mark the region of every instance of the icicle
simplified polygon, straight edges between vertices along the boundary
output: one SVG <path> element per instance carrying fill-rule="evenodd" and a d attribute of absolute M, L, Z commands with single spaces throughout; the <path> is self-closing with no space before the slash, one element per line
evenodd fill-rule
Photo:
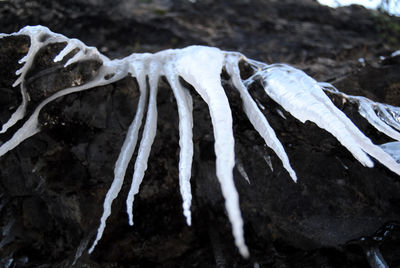
<path fill-rule="evenodd" d="M 400 55 L 400 50 L 398 50 L 394 52 L 391 54 L 391 57 L 395 57 L 399 55 Z"/>
<path fill-rule="evenodd" d="M 23 77 L 21 76 L 20 75 L 12 85 L 12 87 L 15 87 L 21 84 L 23 80 Z M 17 70 L 16 73 L 17 75 L 21 74 L 21 70 L 20 72 L 21 69 Z"/>
<path fill-rule="evenodd" d="M 21 87 L 22 102 L 17 109 L 11 116 L 7 122 L 3 124 L 1 130 L 0 129 L 0 134 L 3 133 L 4 133 L 17 122 L 25 116 L 27 103 L 27 99 L 28 99 L 25 87 L 22 84 Z"/>
<path fill-rule="evenodd" d="M 38 116 L 40 109 L 36 111 L 35 111 L 32 116 L 28 119 L 22 127 L 18 129 L 12 137 L 11 139 L 4 143 L 0 146 L 0 157 L 7 153 L 9 151 L 13 149 L 26 139 L 38 133 L 40 130 L 38 123 Z"/>
<path fill-rule="evenodd" d="M 83 253 L 87 247 L 90 241 L 90 236 L 82 239 L 78 247 L 77 247 L 73 261 L 71 265 L 72 267 L 75 266 L 76 263 L 81 257 Z"/>
<path fill-rule="evenodd" d="M 190 212 L 191 198 L 190 181 L 193 152 L 192 129 L 192 102 L 190 94 L 182 88 L 178 80 L 180 76 L 193 86 L 208 105 L 215 137 L 216 172 L 222 191 L 235 242 L 241 254 L 246 258 L 249 254 L 243 235 L 243 222 L 239 205 L 239 197 L 234 184 L 232 172 L 235 158 L 231 111 L 227 97 L 221 85 L 220 76 L 223 66 L 225 66 L 243 101 L 244 110 L 254 127 L 278 156 L 293 180 L 297 179 L 282 145 L 277 138 L 260 109 L 247 90 L 248 85 L 261 78 L 267 94 L 301 122 L 309 120 L 331 133 L 365 166 L 372 167 L 373 163 L 368 154 L 399 175 L 400 167 L 395 160 L 399 160 L 398 144 L 385 144 L 380 147 L 375 145 L 356 128 L 349 118 L 336 108 L 320 88 L 326 86 L 336 94 L 341 94 L 359 105 L 359 112 L 376 128 L 391 137 L 399 140 L 400 135 L 396 130 L 400 130 L 400 108 L 373 102 L 361 97 L 355 97 L 344 95 L 326 83 L 318 83 L 301 71 L 285 65 L 269 65 L 249 59 L 245 59 L 256 74 L 245 81 L 241 81 L 238 61 L 244 58 L 241 54 L 221 51 L 216 48 L 197 46 L 174 50 L 167 50 L 154 54 L 134 54 L 119 60 L 110 60 L 92 47 L 88 47 L 76 39 L 69 39 L 62 35 L 53 33 L 45 27 L 39 26 L 27 27 L 12 35 L 0 34 L 0 38 L 13 35 L 26 35 L 30 37 L 31 44 L 27 54 L 18 61 L 23 65 L 16 73 L 18 77 L 13 85 L 21 87 L 22 103 L 2 127 L 0 133 L 4 132 L 25 116 L 25 111 L 29 98 L 25 88 L 25 76 L 31 68 L 35 57 L 40 49 L 52 43 L 67 43 L 54 59 L 55 62 L 63 60 L 70 53 L 76 49 L 76 53 L 66 62 L 65 66 L 84 60 L 95 60 L 102 63 L 95 77 L 84 85 L 62 89 L 39 104 L 21 128 L 17 130 L 12 138 L 0 146 L 0 157 L 26 139 L 39 131 L 38 117 L 42 108 L 50 102 L 64 95 L 112 83 L 121 79 L 130 73 L 137 78 L 141 92 L 136 115 L 129 129 L 114 169 L 115 178 L 105 198 L 104 209 L 96 239 L 90 249 L 91 253 L 102 235 L 114 200 L 120 191 L 128 164 L 135 149 L 146 103 L 146 74 L 149 78 L 150 93 L 146 120 L 135 164 L 135 170 L 127 200 L 127 209 L 130 224 L 133 224 L 132 208 L 134 196 L 138 191 L 145 172 L 152 144 L 156 135 L 157 121 L 157 104 L 156 100 L 159 76 L 166 75 L 177 101 L 179 118 L 180 148 L 179 175 L 184 214 L 190 226 L 191 221 Z M 266 158 L 268 164 L 271 160 Z M 240 173 L 240 162 L 238 168 Z"/>
<path fill-rule="evenodd" d="M 75 42 L 72 42 L 73 39 L 71 39 L 71 41 L 67 43 L 67 44 L 58 54 L 54 59 L 53 61 L 56 62 L 62 61 L 67 54 L 68 54 L 76 48 L 76 46 Z"/>
<path fill-rule="evenodd" d="M 151 62 L 149 69 L 149 76 L 150 94 L 148 107 L 147 116 L 137 157 L 134 168 L 134 172 L 131 185 L 126 202 L 127 206 L 127 211 L 129 219 L 129 224 L 133 226 L 133 216 L 132 212 L 133 208 L 134 196 L 138 193 L 140 185 L 143 179 L 145 172 L 147 168 L 148 159 L 154 139 L 156 134 L 157 126 L 157 102 L 156 100 L 157 96 L 158 84 L 160 72 L 160 65 L 156 62 Z"/>
<path fill-rule="evenodd" d="M 394 172 L 400 175 L 400 166 L 386 153 L 379 147 L 375 145 L 338 109 L 333 104 L 323 91 L 316 81 L 301 71 L 286 65 L 271 65 L 265 70 L 254 75 L 253 77 L 262 76 L 265 83 L 265 90 L 268 95 L 285 109 L 302 122 L 309 120 L 331 133 L 348 149 L 359 162 L 368 167 L 373 167 L 373 163 L 366 153 L 372 156 Z"/>
<path fill-rule="evenodd" d="M 190 181 L 193 156 L 193 149 L 192 130 L 193 126 L 192 105 L 192 99 L 189 92 L 182 88 L 177 76 L 175 67 L 173 62 L 165 67 L 165 74 L 174 94 L 177 103 L 179 119 L 179 137 L 180 135 L 179 143 L 180 147 L 179 166 L 179 174 L 180 190 L 183 201 L 183 212 L 190 227 L 191 224 L 191 213 L 190 209 L 192 197 Z"/>
<path fill-rule="evenodd" d="M 363 98 L 360 97 L 359 108 L 359 112 L 363 117 L 367 119 L 367 121 L 379 131 L 396 140 L 400 141 L 400 133 L 396 131 L 382 120 L 382 119 L 378 117 L 373 108 L 370 100 Z"/>
<path fill-rule="evenodd" d="M 108 66 L 103 66 L 98 72 L 97 76 L 91 81 L 87 83 L 80 86 L 72 87 L 61 90 L 46 99 L 39 104 L 33 113 L 30 117 L 24 124 L 21 128 L 19 128 L 12 138 L 0 146 L 0 156 L 5 154 L 14 148 L 26 139 L 34 135 L 40 131 L 38 120 L 39 113 L 43 107 L 52 101 L 58 98 L 71 93 L 76 92 L 82 91 L 98 86 L 109 84 L 121 79 L 125 74 L 121 73 L 112 77 L 111 79 L 105 81 L 104 76 L 111 70 L 113 70 L 117 67 L 112 64 Z"/>
<path fill-rule="evenodd" d="M 238 171 L 241 175 L 247 182 L 249 184 L 251 184 L 250 179 L 246 171 L 240 158 L 236 158 L 236 167 Z"/>
<path fill-rule="evenodd" d="M 385 152 L 392 156 L 393 159 L 398 163 L 400 163 L 400 142 L 391 142 L 380 145 L 380 146 Z"/>
<path fill-rule="evenodd" d="M 0 133 L 5 133 L 8 129 L 25 116 L 26 108 L 28 100 L 28 96 L 23 82 L 28 70 L 30 69 L 34 59 L 34 57 L 41 47 L 43 47 L 43 44 L 37 40 L 37 34 L 41 34 L 42 29 L 39 29 L 30 33 L 29 31 L 23 31 L 28 27 L 24 27 L 18 34 L 29 34 L 31 43 L 28 52 L 24 57 L 19 60 L 19 64 L 25 64 L 21 68 L 16 71 L 16 75 L 19 76 L 13 84 L 13 87 L 20 85 L 20 90 L 22 98 L 22 102 L 15 112 L 13 113 L 8 121 L 2 125 L 2 130 L 1 128 Z"/>
<path fill-rule="evenodd" d="M 227 97 L 221 85 L 220 76 L 222 69 L 224 59 L 224 55 L 219 49 L 197 46 L 193 46 L 182 49 L 177 60 L 177 69 L 178 73 L 185 80 L 192 85 L 202 98 L 208 105 L 212 122 L 215 140 L 216 168 L 217 177 L 220 183 L 223 195 L 225 199 L 225 205 L 232 227 L 233 235 L 235 239 L 235 243 L 243 257 L 248 257 L 249 253 L 244 241 L 243 228 L 243 222 L 239 205 L 239 198 L 234 184 L 232 171 L 234 166 L 234 143 L 232 125 L 232 118 L 231 111 Z"/>
<path fill-rule="evenodd" d="M 274 169 L 272 164 L 271 157 L 268 155 L 264 155 L 264 157 L 263 157 L 268 166 L 273 173 Z"/>
<path fill-rule="evenodd" d="M 285 169 L 286 169 L 291 177 L 296 183 L 297 177 L 295 172 L 290 165 L 288 157 L 283 147 L 272 128 L 265 117 L 259 109 L 256 103 L 252 98 L 247 89 L 244 85 L 240 77 L 240 71 L 238 65 L 238 58 L 236 57 L 227 55 L 226 59 L 227 61 L 226 68 L 231 77 L 232 82 L 234 86 L 239 92 L 241 96 L 243 103 L 245 113 L 256 130 L 262 136 L 268 147 L 274 150 L 274 151 L 281 160 Z"/>
<path fill-rule="evenodd" d="M 400 108 L 385 104 L 379 103 L 377 103 L 377 107 L 376 108 L 379 118 L 386 123 L 399 131 L 400 131 Z"/>
<path fill-rule="evenodd" d="M 39 132 L 38 115 L 43 107 L 50 102 L 62 96 L 75 92 L 81 91 L 95 87 L 112 83 L 119 80 L 127 74 L 127 71 L 120 67 L 124 63 L 118 60 L 112 61 L 108 60 L 108 58 L 99 54 L 96 49 L 86 48 L 92 51 L 86 55 L 85 59 L 94 58 L 101 60 L 103 65 L 98 71 L 97 76 L 87 83 L 80 86 L 67 88 L 59 91 L 46 99 L 41 103 L 37 107 L 31 116 L 17 132 L 13 136 L 12 138 L 0 146 L 0 157 L 14 148 L 26 139 Z M 24 83 L 24 79 L 26 74 L 29 70 L 38 51 L 43 47 L 52 42 L 68 42 L 69 39 L 61 35 L 52 33 L 48 28 L 40 26 L 35 26 L 33 27 L 27 26 L 14 35 L 29 35 L 32 42 L 27 55 L 20 60 L 25 62 L 25 64 L 21 69 L 17 71 L 20 75 L 19 79 L 15 82 L 21 83 L 22 104 L 18 108 L 12 115 L 11 117 L 2 127 L 1 133 L 5 132 L 10 127 L 25 116 L 25 112 L 28 99 Z M 106 74 L 116 73 L 111 79 L 107 80 L 104 78 Z M 86 49 L 84 44 L 75 40 L 74 43 Z M 44 41 L 40 40 L 43 35 L 48 35 L 49 37 Z"/>
<path fill-rule="evenodd" d="M 84 58 L 84 54 L 82 50 L 79 51 L 71 58 L 64 64 L 64 67 L 68 67 L 68 66 L 81 60 Z"/>
<path fill-rule="evenodd" d="M 21 89 L 22 102 L 15 112 L 11 116 L 9 120 L 2 126 L 0 133 L 5 133 L 8 129 L 25 116 L 26 108 L 28 101 L 28 95 L 24 83 L 25 78 L 32 65 L 36 55 L 40 49 L 51 43 L 57 43 L 66 42 L 67 46 L 55 57 L 54 61 L 56 61 L 63 58 L 65 53 L 73 47 L 78 48 L 87 52 L 79 57 L 75 56 L 68 61 L 66 65 L 79 60 L 88 59 L 95 59 L 101 61 L 109 61 L 108 58 L 102 55 L 94 48 L 85 46 L 82 42 L 76 39 L 70 39 L 60 34 L 56 34 L 50 31 L 47 27 L 39 26 L 26 26 L 16 33 L 4 36 L 26 35 L 30 37 L 30 46 L 27 54 L 19 60 L 20 64 L 25 63 L 22 67 L 15 72 L 19 76 L 13 84 L 13 88 L 21 84 Z M 43 39 L 46 35 L 48 38 Z"/>
<path fill-rule="evenodd" d="M 389 268 L 388 264 L 387 264 L 382 255 L 380 251 L 377 247 L 370 247 L 366 249 L 364 249 L 368 262 L 369 263 L 371 268 Z"/>
<path fill-rule="evenodd" d="M 393 129 L 392 127 L 396 128 L 400 130 L 400 123 L 394 119 L 392 115 L 387 111 L 387 109 L 393 112 L 391 113 L 396 113 L 396 107 L 380 103 L 374 102 L 364 97 L 358 96 L 353 96 L 345 94 L 339 91 L 331 85 L 327 83 L 317 83 L 323 87 L 323 89 L 328 92 L 356 104 L 359 108 L 358 110 L 361 116 L 362 116 L 373 126 L 379 131 L 392 138 L 396 140 L 400 140 L 400 133 Z"/>
<path fill-rule="evenodd" d="M 142 70 L 144 68 L 137 68 L 133 67 L 131 71 L 133 71 L 132 76 L 136 76 L 139 85 L 140 95 L 136 112 L 134 119 L 128 130 L 122 147 L 114 168 L 114 179 L 106 195 L 103 206 L 103 214 L 100 220 L 100 225 L 98 229 L 96 238 L 89 250 L 89 255 L 93 250 L 102 236 L 106 225 L 106 220 L 111 214 L 111 209 L 113 201 L 118 195 L 122 187 L 126 171 L 127 168 L 136 147 L 140 126 L 141 126 L 144 113 L 147 96 L 147 89 L 145 76 Z"/>
<path fill-rule="evenodd" d="M 283 113 L 281 109 L 276 109 L 276 111 L 278 114 L 280 116 L 284 119 L 286 120 L 287 119 L 285 115 Z"/>

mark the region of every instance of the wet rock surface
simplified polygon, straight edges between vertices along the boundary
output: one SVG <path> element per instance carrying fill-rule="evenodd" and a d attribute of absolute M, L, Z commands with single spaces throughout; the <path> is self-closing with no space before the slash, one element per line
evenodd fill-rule
<path fill-rule="evenodd" d="M 280 139 L 299 178 L 299 183 L 293 183 L 273 151 L 266 147 L 243 113 L 240 97 L 229 85 L 224 85 L 233 110 L 236 154 L 235 183 L 240 195 L 246 238 L 251 254 L 249 261 L 242 259 L 234 246 L 229 222 L 224 212 L 224 203 L 215 174 L 212 128 L 207 106 L 193 90 L 195 158 L 192 177 L 193 205 L 193 226 L 187 227 L 182 213 L 178 182 L 179 139 L 176 103 L 167 83 L 161 81 L 158 99 L 159 120 L 156 139 L 151 152 L 148 169 L 134 206 L 134 226 L 130 228 L 125 210 L 125 201 L 133 169 L 131 164 L 121 193 L 115 204 L 104 235 L 93 254 L 87 254 L 87 248 L 93 240 L 102 211 L 102 203 L 113 178 L 113 168 L 126 132 L 135 112 L 139 94 L 135 80 L 127 78 L 116 83 L 65 96 L 49 104 L 41 113 L 42 131 L 24 142 L 0 159 L 0 267 L 253 267 L 256 262 L 262 267 L 367 267 L 368 263 L 363 250 L 367 247 L 379 248 L 391 268 L 400 266 L 400 229 L 396 223 L 400 221 L 400 178 L 377 163 L 374 169 L 365 168 L 331 135 L 309 122 L 302 124 L 264 94 L 256 84 L 251 89 L 251 95 L 265 108 L 264 113 Z M 203 44 L 241 52 L 249 57 L 266 62 L 288 62 L 302 69 L 320 81 L 329 81 L 346 93 L 365 96 L 378 101 L 400 106 L 400 57 L 380 59 L 398 48 L 399 41 L 393 31 L 399 20 L 356 6 L 334 10 L 319 5 L 313 1 L 162 1 L 76 1 L 67 2 L 43 1 L 0 1 L 0 32 L 11 33 L 26 25 L 42 24 L 54 31 L 78 38 L 111 57 L 122 57 L 134 52 L 150 52 L 193 44 Z M 33 99 L 36 103 L 55 90 L 87 81 L 96 72 L 99 62 L 78 63 L 65 70 L 51 61 L 61 46 L 47 46 L 37 58 L 27 80 L 27 86 Z M 29 37 L 8 37 L 0 40 L 0 122 L 4 122 L 20 103 L 19 88 L 12 88 L 19 60 L 29 48 Z M 332 99 L 376 144 L 392 141 L 378 132 L 358 115 L 354 106 L 339 99 Z M 383 236 L 379 230 L 392 222 L 390 231 L 381 240 L 373 238 Z M 8 140 L 9 134 L 0 135 L 0 141 Z M 243 170 L 248 174 L 250 184 L 245 180 Z M 369 242 L 357 242 L 363 237 Z"/>

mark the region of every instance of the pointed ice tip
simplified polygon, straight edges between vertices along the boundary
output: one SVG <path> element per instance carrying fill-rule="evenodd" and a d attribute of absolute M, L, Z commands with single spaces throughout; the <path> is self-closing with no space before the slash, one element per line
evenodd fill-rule
<path fill-rule="evenodd" d="M 71 60 L 72 59 L 69 60 L 65 63 L 63 67 L 65 68 L 69 66 L 69 65 L 73 63 Z"/>
<path fill-rule="evenodd" d="M 19 64 L 25 63 L 26 62 L 28 57 L 26 56 L 28 55 L 25 56 L 18 61 Z"/>
<path fill-rule="evenodd" d="M 62 60 L 64 56 L 59 54 L 60 55 L 58 55 L 53 59 L 53 63 L 54 61 L 55 63 L 61 61 Z"/>
<path fill-rule="evenodd" d="M 24 68 L 23 67 L 21 68 L 17 70 L 16 70 L 15 74 L 18 76 L 22 73 Z"/>
<path fill-rule="evenodd" d="M 250 255 L 249 251 L 246 245 L 242 245 L 239 249 L 239 251 L 243 258 L 247 259 L 251 256 Z"/>
<path fill-rule="evenodd" d="M 79 61 L 81 52 L 80 50 L 78 53 L 71 58 L 64 64 L 64 68 L 65 68 L 74 63 L 78 61 Z"/>
<path fill-rule="evenodd" d="M 374 163 L 370 158 L 368 162 L 367 160 L 364 164 L 365 166 L 369 168 L 373 168 L 374 167 Z"/>
<path fill-rule="evenodd" d="M 93 245 L 88 251 L 89 255 L 90 254 L 93 252 L 94 248 L 95 245 Z"/>
<path fill-rule="evenodd" d="M 298 179 L 296 173 L 289 165 L 289 167 L 285 167 L 285 168 L 289 174 L 292 180 L 293 180 L 296 184 Z"/>
<path fill-rule="evenodd" d="M 16 81 L 13 83 L 12 87 L 15 87 L 19 85 L 22 81 L 22 76 L 21 76 L 19 77 L 18 77 Z"/>
<path fill-rule="evenodd" d="M 191 226 L 191 215 L 190 214 L 188 215 L 185 214 L 186 218 L 186 222 L 188 226 Z"/>

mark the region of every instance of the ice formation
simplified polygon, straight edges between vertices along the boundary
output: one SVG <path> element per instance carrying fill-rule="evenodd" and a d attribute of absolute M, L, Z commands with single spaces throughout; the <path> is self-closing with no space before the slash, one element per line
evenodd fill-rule
<path fill-rule="evenodd" d="M 180 140 L 179 181 L 183 204 L 183 212 L 189 226 L 191 222 L 190 206 L 192 198 L 190 182 L 193 153 L 192 128 L 193 124 L 191 94 L 179 81 L 180 77 L 191 85 L 207 104 L 210 112 L 215 139 L 216 173 L 221 187 L 236 246 L 244 257 L 250 255 L 244 240 L 242 215 L 239 206 L 239 198 L 234 184 L 232 171 L 235 164 L 232 118 L 229 102 L 221 83 L 221 73 L 223 69 L 228 73 L 232 86 L 238 91 L 243 102 L 243 109 L 249 120 L 268 146 L 274 151 L 293 180 L 297 180 L 296 174 L 289 162 L 289 158 L 271 126 L 248 90 L 249 86 L 256 82 L 263 85 L 266 94 L 293 116 L 302 122 L 311 121 L 335 136 L 342 145 L 347 148 L 359 162 L 368 167 L 373 167 L 371 156 L 400 176 L 400 166 L 393 157 L 393 146 L 376 146 L 340 110 L 335 107 L 323 90 L 330 92 L 359 105 L 359 111 L 375 128 L 396 140 L 400 141 L 400 108 L 373 102 L 363 97 L 356 97 L 343 94 L 327 83 L 319 83 L 298 69 L 282 64 L 267 64 L 249 59 L 240 53 L 222 51 L 216 48 L 201 46 L 191 46 L 186 48 L 166 50 L 153 54 L 133 54 L 123 59 L 111 60 L 92 47 L 88 47 L 80 41 L 57 34 L 42 26 L 27 26 L 15 34 L 1 34 L 0 38 L 19 35 L 29 36 L 31 41 L 28 53 L 18 62 L 24 65 L 16 72 L 19 76 L 13 86 L 20 86 L 22 97 L 22 103 L 7 122 L 3 124 L 0 133 L 4 133 L 18 121 L 24 118 L 29 97 L 25 87 L 25 77 L 33 64 L 35 56 L 41 48 L 53 43 L 66 43 L 64 47 L 53 60 L 59 61 L 72 54 L 65 67 L 77 61 L 94 60 L 102 63 L 94 78 L 90 81 L 84 84 L 63 89 L 55 93 L 40 103 L 31 115 L 9 140 L 0 146 L 0 156 L 4 155 L 26 139 L 40 131 L 38 116 L 42 108 L 53 100 L 68 94 L 115 82 L 129 75 L 137 79 L 140 92 L 140 96 L 135 116 L 129 128 L 114 169 L 114 179 L 105 198 L 104 208 L 96 238 L 88 252 L 92 252 L 101 238 L 111 211 L 112 202 L 120 192 L 128 165 L 136 148 L 139 137 L 139 130 L 145 117 L 144 128 L 138 149 L 131 186 L 127 199 L 127 210 L 130 224 L 133 225 L 132 205 L 144 176 L 151 147 L 155 137 L 157 122 L 157 101 L 158 82 L 161 77 L 165 77 L 169 83 L 177 102 Z M 242 79 L 239 67 L 241 61 L 245 61 L 252 70 L 252 75 L 246 79 Z"/>

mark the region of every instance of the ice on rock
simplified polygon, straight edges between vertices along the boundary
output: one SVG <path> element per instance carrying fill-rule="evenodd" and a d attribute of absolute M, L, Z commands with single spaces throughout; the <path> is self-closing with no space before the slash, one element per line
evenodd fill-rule
<path fill-rule="evenodd" d="M 37 105 L 32 114 L 14 134 L 11 138 L 0 146 L 0 157 L 40 131 L 38 116 L 43 107 L 56 99 L 71 93 L 86 90 L 118 81 L 129 75 L 137 79 L 140 93 L 136 114 L 128 130 L 114 169 L 114 179 L 104 200 L 103 211 L 96 237 L 88 252 L 92 252 L 103 234 L 107 219 L 111 213 L 111 205 L 121 190 L 128 166 L 139 142 L 130 191 L 126 200 L 129 223 L 133 225 L 133 200 L 145 175 L 149 156 L 156 133 L 157 123 L 157 101 L 158 83 L 162 76 L 168 81 L 176 99 L 179 118 L 179 141 L 180 149 L 179 172 L 179 181 L 183 204 L 183 213 L 189 226 L 192 222 L 190 209 L 192 198 L 190 181 L 193 158 L 193 115 L 192 98 L 189 91 L 180 84 L 181 78 L 191 85 L 206 103 L 210 113 L 215 138 L 216 172 L 225 200 L 225 205 L 236 246 L 244 257 L 250 256 L 244 239 L 243 222 L 239 205 L 239 197 L 233 179 L 233 169 L 235 165 L 234 144 L 231 107 L 221 82 L 221 73 L 224 68 L 230 76 L 229 82 L 239 93 L 243 103 L 244 112 L 255 129 L 279 158 L 290 177 L 297 182 L 297 175 L 291 166 L 283 145 L 268 122 L 257 103 L 247 90 L 254 83 L 260 83 L 264 88 L 266 94 L 293 116 L 302 122 L 311 121 L 332 134 L 365 166 L 372 167 L 373 163 L 369 156 L 373 157 L 395 173 L 400 174 L 398 143 L 376 146 L 352 123 L 348 117 L 335 107 L 324 91 L 339 95 L 359 105 L 359 111 L 375 128 L 398 141 L 400 137 L 400 108 L 373 102 L 363 97 L 348 96 L 340 92 L 330 84 L 317 82 L 302 71 L 283 64 L 270 65 L 249 59 L 239 53 L 222 51 L 217 48 L 201 46 L 191 46 L 186 48 L 165 50 L 154 54 L 147 53 L 131 55 L 122 59 L 111 60 L 92 47 L 88 47 L 80 41 L 57 34 L 42 26 L 28 26 L 11 35 L 1 34 L 0 38 L 18 35 L 26 35 L 30 37 L 31 43 L 28 53 L 19 62 L 24 65 L 16 72 L 19 76 L 13 86 L 20 85 L 22 100 L 21 105 L 1 128 L 0 133 L 4 133 L 19 120 L 23 119 L 29 98 L 25 86 L 27 73 L 33 66 L 35 57 L 40 49 L 52 43 L 66 43 L 64 47 L 53 60 L 56 62 L 64 60 L 67 55 L 71 55 L 65 65 L 90 60 L 100 61 L 101 66 L 92 80 L 82 85 L 65 88 L 55 93 Z M 246 61 L 253 71 L 253 75 L 245 81 L 240 77 L 239 61 Z M 145 113 L 147 113 L 141 139 L 139 133 Z M 247 176 L 240 162 L 238 168 Z"/>

